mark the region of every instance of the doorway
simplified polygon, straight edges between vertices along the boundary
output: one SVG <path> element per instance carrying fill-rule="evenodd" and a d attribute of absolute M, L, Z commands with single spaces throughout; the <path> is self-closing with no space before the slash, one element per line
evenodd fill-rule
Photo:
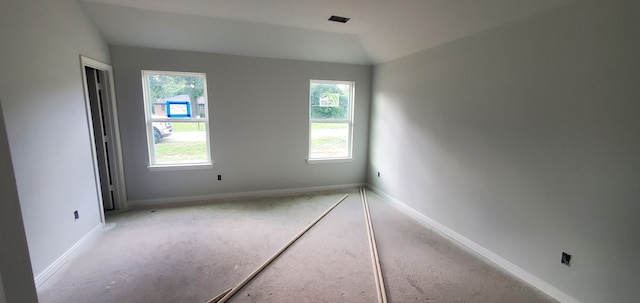
<path fill-rule="evenodd" d="M 111 66 L 89 58 L 81 56 L 81 63 L 88 123 L 93 149 L 94 171 L 96 178 L 96 186 L 98 190 L 98 198 L 100 205 L 102 222 L 105 223 L 104 211 L 122 209 L 127 206 L 119 135 L 112 70 Z"/>

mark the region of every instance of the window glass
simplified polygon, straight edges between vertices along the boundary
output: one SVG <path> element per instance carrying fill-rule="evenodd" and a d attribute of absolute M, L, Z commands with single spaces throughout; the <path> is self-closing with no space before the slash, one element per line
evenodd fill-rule
<path fill-rule="evenodd" d="M 350 84 L 330 83 L 323 82 L 319 83 L 311 82 L 310 89 L 311 111 L 311 119 L 327 119 L 331 120 L 340 119 L 342 120 L 349 119 L 350 115 L 349 111 L 350 107 Z"/>
<path fill-rule="evenodd" d="M 154 144 L 155 154 L 155 164 L 162 165 L 189 164 L 198 163 L 208 163 L 208 149 L 206 137 L 207 133 L 205 130 L 205 123 L 197 122 L 154 122 L 154 133 L 158 132 L 155 125 L 169 125 L 172 129 L 172 135 L 163 138 Z"/>
<path fill-rule="evenodd" d="M 154 72 L 148 71 L 145 76 L 145 81 L 147 85 L 147 92 L 149 105 L 153 115 L 160 117 L 164 117 L 176 119 L 187 118 L 206 118 L 206 97 L 205 84 L 206 80 L 204 74 L 185 73 L 175 74 L 160 72 Z"/>
<path fill-rule="evenodd" d="M 144 102 L 145 102 L 149 151 L 150 166 L 168 166 L 200 164 L 211 164 L 209 137 L 209 127 L 206 84 L 206 74 L 196 73 L 150 71 L 143 71 Z"/>
<path fill-rule="evenodd" d="M 353 82 L 342 81 L 310 80 L 310 125 L 309 160 L 347 159 L 351 158 L 352 140 L 352 127 L 354 86 Z"/>

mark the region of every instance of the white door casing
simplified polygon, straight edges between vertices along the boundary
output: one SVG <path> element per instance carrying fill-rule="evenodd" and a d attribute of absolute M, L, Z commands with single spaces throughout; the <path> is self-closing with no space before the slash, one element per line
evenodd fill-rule
<path fill-rule="evenodd" d="M 122 209 L 127 207 L 127 203 L 119 128 L 115 95 L 113 76 L 113 71 L 111 66 L 84 56 L 80 56 L 82 77 L 85 97 L 85 107 L 87 118 L 87 124 L 91 141 L 94 173 L 96 180 L 97 195 L 100 205 L 102 222 L 105 223 L 104 214 L 105 204 L 103 197 L 103 187 L 113 192 L 113 209 Z M 102 117 L 104 123 L 95 125 L 105 125 L 102 131 L 103 137 L 101 141 L 104 145 L 100 147 L 96 145 L 96 140 L 94 123 L 92 113 L 91 95 L 90 91 L 92 88 L 88 81 L 95 81 L 98 79 L 88 79 L 87 74 L 87 68 L 94 69 L 101 78 L 99 82 L 99 87 L 101 95 L 102 106 L 92 106 L 102 111 L 98 115 Z M 109 161 L 102 167 L 110 172 L 110 182 L 105 180 L 106 184 L 101 184 L 101 174 L 105 178 L 105 173 L 100 171 L 99 159 L 105 159 L 105 157 L 97 155 L 100 150 L 108 154 Z M 94 97 L 94 101 L 98 99 Z"/>

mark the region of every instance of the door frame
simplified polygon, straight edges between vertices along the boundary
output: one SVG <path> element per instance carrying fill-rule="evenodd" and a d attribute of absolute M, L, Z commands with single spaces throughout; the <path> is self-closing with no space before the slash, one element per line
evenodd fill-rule
<path fill-rule="evenodd" d="M 90 101 L 85 68 L 88 67 L 104 72 L 104 84 L 105 86 L 103 104 L 106 110 L 104 119 L 108 121 L 107 132 L 112 135 L 107 137 L 107 141 L 114 151 L 111 160 L 114 169 L 111 173 L 113 181 L 115 199 L 114 204 L 115 210 L 127 208 L 128 204 L 126 192 L 122 153 L 116 101 L 112 67 L 107 64 L 91 58 L 80 55 L 80 63 L 83 88 L 85 100 L 85 110 L 87 117 L 87 126 L 89 130 L 92 157 L 95 181 L 101 216 L 101 220 L 103 224 L 105 223 L 104 208 L 101 190 L 100 177 L 96 150 L 94 130 L 92 120 Z"/>

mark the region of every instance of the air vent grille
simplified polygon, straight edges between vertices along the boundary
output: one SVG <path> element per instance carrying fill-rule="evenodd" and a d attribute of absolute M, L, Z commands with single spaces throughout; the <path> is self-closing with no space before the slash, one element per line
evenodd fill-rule
<path fill-rule="evenodd" d="M 345 23 L 350 20 L 350 18 L 338 16 L 333 15 L 327 20 L 341 23 Z"/>

